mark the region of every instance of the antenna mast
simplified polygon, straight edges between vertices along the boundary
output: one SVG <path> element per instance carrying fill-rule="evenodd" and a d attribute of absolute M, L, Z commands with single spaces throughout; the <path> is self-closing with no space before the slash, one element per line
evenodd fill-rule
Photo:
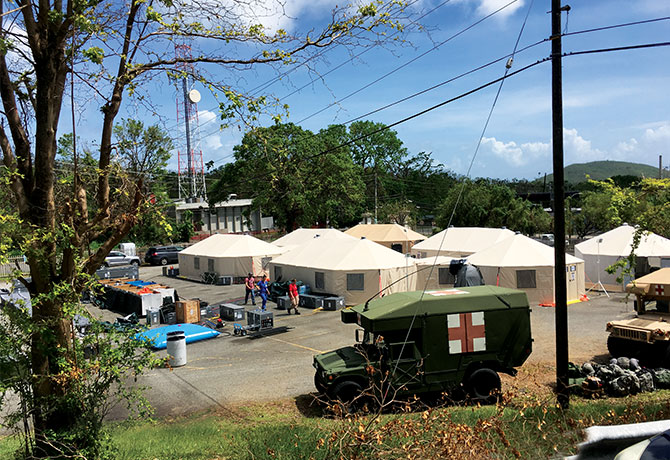
<path fill-rule="evenodd" d="M 191 202 L 206 201 L 207 197 L 200 137 L 200 130 L 197 104 L 201 97 L 199 92 L 192 87 L 193 63 L 183 61 L 191 59 L 191 49 L 189 45 L 183 44 L 175 44 L 175 55 L 177 60 L 176 69 L 181 73 L 181 77 L 176 83 L 178 95 L 176 99 L 177 119 L 180 125 L 183 119 L 184 134 L 178 142 L 178 164 L 179 198 Z"/>

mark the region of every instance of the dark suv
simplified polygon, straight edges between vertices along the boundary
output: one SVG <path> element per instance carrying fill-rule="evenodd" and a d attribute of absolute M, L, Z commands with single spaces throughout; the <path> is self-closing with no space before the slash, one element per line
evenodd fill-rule
<path fill-rule="evenodd" d="M 181 246 L 160 246 L 156 247 L 150 247 L 147 251 L 144 258 L 145 262 L 152 265 L 166 265 L 170 263 L 178 263 L 178 253 L 185 248 Z"/>

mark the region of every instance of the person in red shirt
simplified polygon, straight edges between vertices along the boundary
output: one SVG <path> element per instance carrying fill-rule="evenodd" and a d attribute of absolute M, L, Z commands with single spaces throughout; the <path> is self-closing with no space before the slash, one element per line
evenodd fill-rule
<path fill-rule="evenodd" d="M 299 299 L 298 289 L 296 283 L 296 279 L 292 279 L 289 285 L 289 289 L 288 293 L 291 303 L 287 310 L 289 315 L 291 314 L 291 309 L 295 309 L 296 316 L 301 314 L 298 309 Z"/>
<path fill-rule="evenodd" d="M 245 298 L 244 305 L 246 305 L 248 300 L 249 296 L 251 297 L 252 305 L 255 305 L 254 288 L 255 290 L 255 281 L 254 276 L 250 273 L 249 273 L 247 278 L 245 278 Z"/>

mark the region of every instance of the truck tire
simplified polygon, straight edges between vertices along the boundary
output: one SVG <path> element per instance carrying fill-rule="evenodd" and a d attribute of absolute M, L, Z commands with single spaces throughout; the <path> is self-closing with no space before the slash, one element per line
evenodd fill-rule
<path fill-rule="evenodd" d="M 501 387 L 501 381 L 499 375 L 494 370 L 487 368 L 481 368 L 474 371 L 467 379 L 465 386 L 466 391 L 470 398 L 475 402 L 491 404 L 496 402 L 500 393 Z"/>
<path fill-rule="evenodd" d="M 168 259 L 164 257 L 163 256 L 160 260 L 160 265 L 164 266 L 168 264 Z"/>
<path fill-rule="evenodd" d="M 326 389 L 319 379 L 317 374 L 315 374 L 314 379 L 314 383 L 316 388 L 319 393 L 325 393 L 326 391 Z"/>
<path fill-rule="evenodd" d="M 629 340 L 628 340 L 610 335 L 607 340 L 607 346 L 608 350 L 612 357 L 616 358 L 623 357 L 633 357 L 632 348 Z"/>
<path fill-rule="evenodd" d="M 332 393 L 333 397 L 339 400 L 344 403 L 350 403 L 360 396 L 362 392 L 362 388 L 357 382 L 350 380 L 345 380 L 340 382 L 333 388 Z"/>

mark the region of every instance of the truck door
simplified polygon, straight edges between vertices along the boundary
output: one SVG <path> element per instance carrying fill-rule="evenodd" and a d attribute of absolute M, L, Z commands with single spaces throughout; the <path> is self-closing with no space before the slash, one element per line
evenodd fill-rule
<path fill-rule="evenodd" d="M 425 381 L 429 384 L 439 384 L 443 382 L 450 382 L 454 374 L 460 367 L 461 355 L 449 355 L 447 324 L 446 316 L 435 316 L 431 317 L 423 318 L 423 327 L 424 361 Z"/>
<path fill-rule="evenodd" d="M 414 341 L 407 342 L 391 343 L 389 346 L 389 369 L 391 377 L 391 383 L 396 388 L 402 387 L 410 391 L 421 386 L 423 379 L 423 369 L 422 360 Z"/>

